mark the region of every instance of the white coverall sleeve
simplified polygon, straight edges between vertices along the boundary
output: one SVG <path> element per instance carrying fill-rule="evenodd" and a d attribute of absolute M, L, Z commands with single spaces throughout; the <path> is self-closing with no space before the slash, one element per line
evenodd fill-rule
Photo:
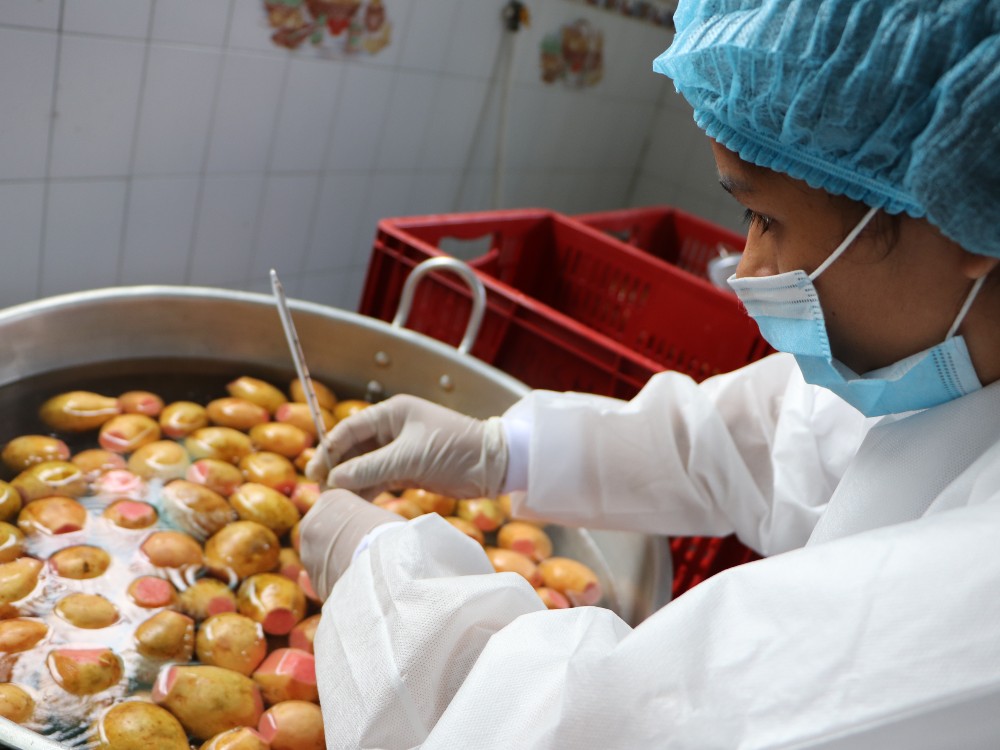
<path fill-rule="evenodd" d="M 527 493 L 512 493 L 515 515 L 569 525 L 676 535 L 722 536 L 735 532 L 744 543 L 766 556 L 804 545 L 871 422 L 829 391 L 805 384 L 792 356 L 777 353 L 742 369 L 698 383 L 684 375 L 667 371 L 654 376 L 634 399 L 628 402 L 587 394 L 533 391 L 508 410 L 503 421 L 530 428 Z M 520 456 L 510 459 L 514 467 L 525 461 Z"/>
<path fill-rule="evenodd" d="M 523 578 L 492 573 L 480 548 L 437 516 L 425 516 L 385 531 L 356 559 L 326 601 L 316 641 L 317 671 L 329 747 L 438 750 L 508 748 L 599 750 L 618 748 L 889 748 L 994 747 L 1000 721 L 1000 643 L 994 625 L 1000 618 L 995 530 L 1000 526 L 1000 501 L 963 508 L 805 548 L 724 571 L 676 599 L 633 630 L 608 610 L 592 607 L 546 612 Z"/>

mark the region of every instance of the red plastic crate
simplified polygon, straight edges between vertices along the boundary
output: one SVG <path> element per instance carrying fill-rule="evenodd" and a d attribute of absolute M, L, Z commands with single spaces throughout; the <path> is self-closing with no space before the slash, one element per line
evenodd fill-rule
<path fill-rule="evenodd" d="M 575 215 L 573 218 L 587 225 L 600 230 L 623 242 L 699 277 L 707 280 L 707 262 L 720 255 L 720 246 L 730 253 L 741 252 L 745 242 L 743 236 L 671 206 L 656 206 Z"/>
<path fill-rule="evenodd" d="M 482 327 L 471 353 L 535 388 L 581 391 L 627 399 L 635 395 L 654 373 L 666 369 L 682 371 L 698 380 L 748 364 L 770 351 L 734 296 L 668 261 L 608 235 L 605 230 L 551 211 L 531 209 L 385 219 L 379 222 L 359 312 L 388 321 L 396 314 L 404 280 L 418 262 L 444 254 L 440 246 L 456 241 L 476 245 L 475 256 L 466 259 L 487 289 L 487 308 Z M 406 326 L 456 346 L 462 338 L 471 306 L 471 296 L 464 284 L 444 271 L 430 274 L 418 287 Z M 679 538 L 672 540 L 675 596 L 726 566 L 751 559 L 754 554 L 731 536 L 723 539 Z M 699 244 L 714 247 L 710 224 L 686 215 L 680 227 L 693 227 Z M 731 234 L 714 227 L 718 240 L 731 242 Z"/>
<path fill-rule="evenodd" d="M 584 391 L 625 398 L 633 396 L 653 373 L 667 368 L 687 373 L 697 380 L 741 366 L 760 357 L 767 349 L 754 324 L 743 312 L 734 296 L 580 222 L 553 211 L 524 210 L 385 219 L 379 224 L 360 308 L 361 313 L 387 320 L 394 316 L 404 278 L 417 263 L 440 254 L 442 241 L 488 239 L 488 248 L 469 261 L 487 288 L 488 307 L 483 327 L 472 354 L 537 388 Z M 460 340 L 470 303 L 469 293 L 447 274 L 432 274 L 419 288 L 407 326 L 453 344 Z"/>

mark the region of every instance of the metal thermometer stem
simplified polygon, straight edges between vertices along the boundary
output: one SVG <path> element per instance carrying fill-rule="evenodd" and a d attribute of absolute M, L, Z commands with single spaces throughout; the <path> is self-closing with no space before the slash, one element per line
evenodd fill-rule
<path fill-rule="evenodd" d="M 330 453 L 330 448 L 326 439 L 326 431 L 314 387 L 307 368 L 301 346 L 287 302 L 283 287 L 275 270 L 271 269 L 270 273 L 272 288 L 276 301 L 279 314 L 298 377 L 303 389 L 308 407 L 315 427 L 320 445 L 326 452 L 328 460 L 332 467 L 332 459 Z"/>

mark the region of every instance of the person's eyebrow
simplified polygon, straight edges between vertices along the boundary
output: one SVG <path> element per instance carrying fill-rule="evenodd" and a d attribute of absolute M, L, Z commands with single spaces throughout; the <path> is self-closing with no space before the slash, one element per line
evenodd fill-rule
<path fill-rule="evenodd" d="M 735 197 L 752 193 L 753 189 L 752 185 L 745 181 L 728 174 L 719 174 L 719 183 L 725 191 Z"/>

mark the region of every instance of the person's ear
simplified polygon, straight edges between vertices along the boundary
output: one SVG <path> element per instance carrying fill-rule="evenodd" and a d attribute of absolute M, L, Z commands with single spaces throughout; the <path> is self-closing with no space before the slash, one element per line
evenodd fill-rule
<path fill-rule="evenodd" d="M 1000 262 L 1000 258 L 993 257 L 975 254 L 963 250 L 963 255 L 960 265 L 961 270 L 965 276 L 971 280 L 976 280 L 985 276 L 992 272 Z"/>

